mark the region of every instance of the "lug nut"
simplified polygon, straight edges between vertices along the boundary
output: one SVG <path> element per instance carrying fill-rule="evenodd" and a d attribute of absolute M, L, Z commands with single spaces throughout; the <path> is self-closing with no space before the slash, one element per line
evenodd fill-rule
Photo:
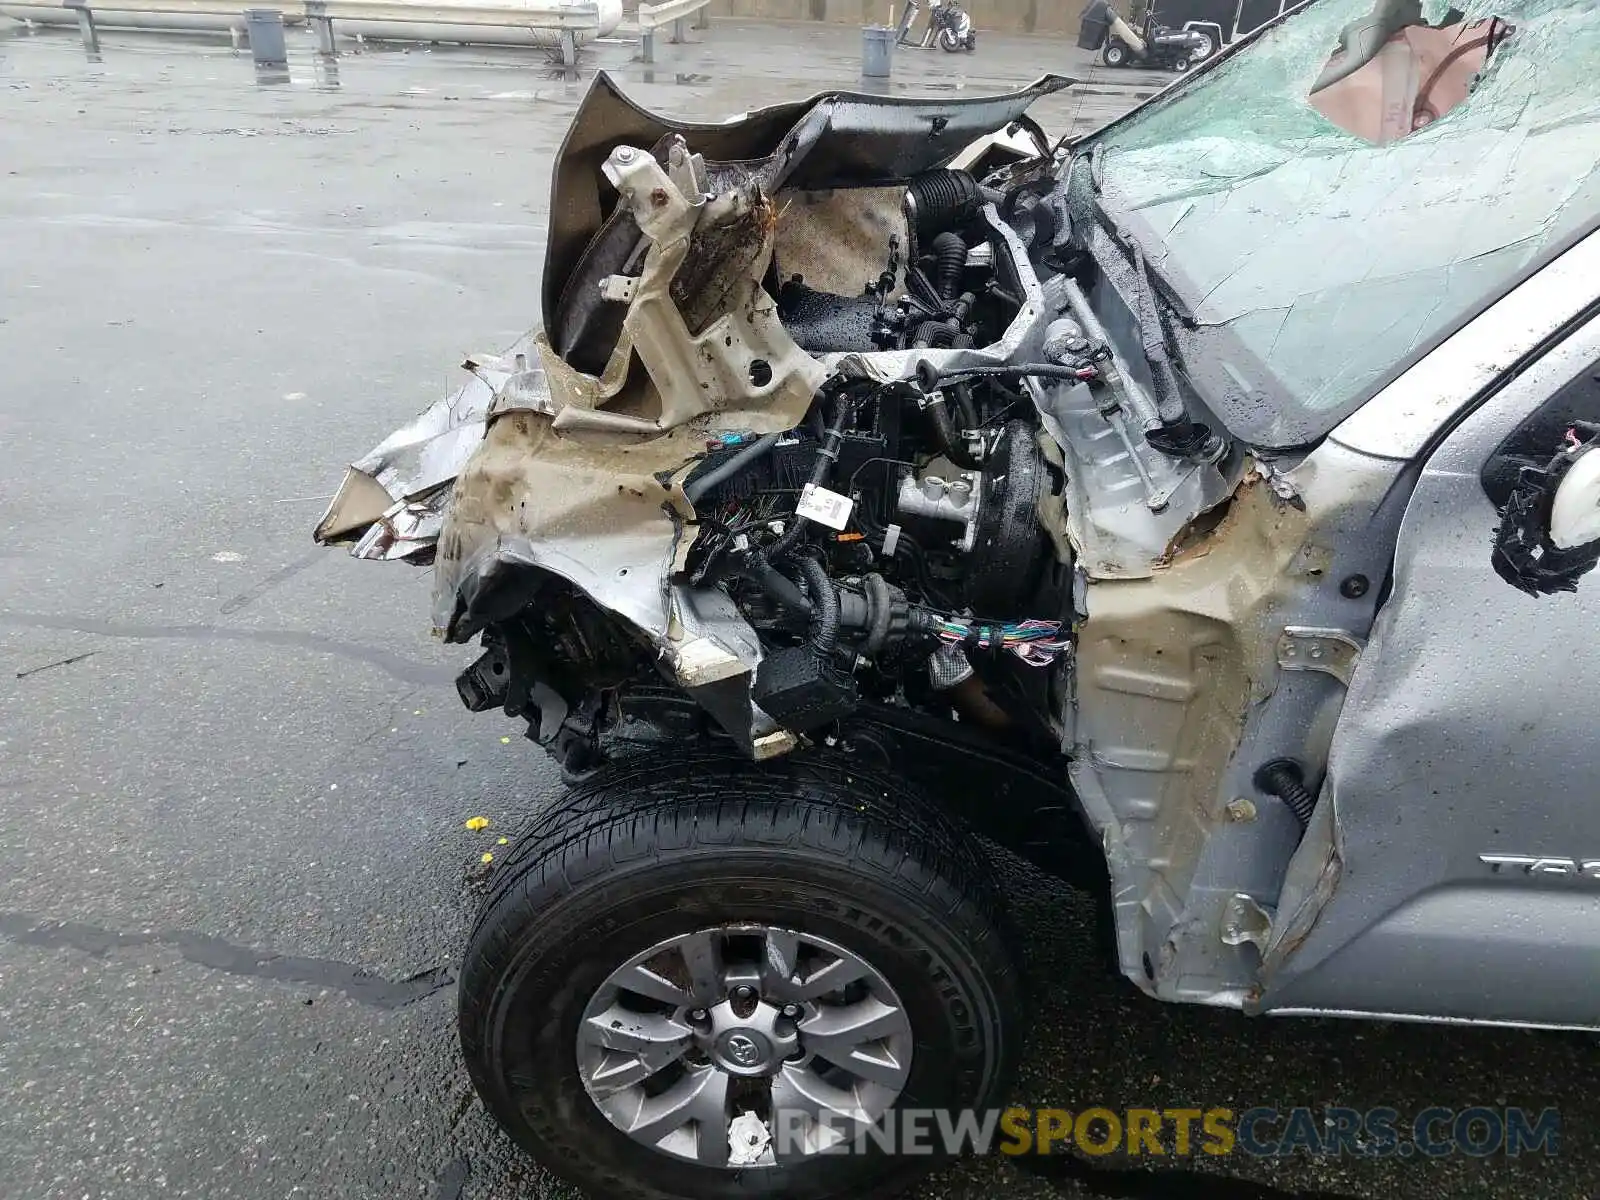
<path fill-rule="evenodd" d="M 755 989 L 747 984 L 737 987 L 734 994 L 737 998 L 746 1000 L 755 996 Z"/>
<path fill-rule="evenodd" d="M 691 1022 L 702 1022 L 708 1019 L 708 1012 L 704 1009 L 695 1009 L 688 1012 L 688 1017 Z"/>
<path fill-rule="evenodd" d="M 798 1005 L 792 1003 L 784 1005 L 781 1011 L 783 1016 L 787 1018 L 794 1019 L 800 1016 L 801 1011 Z"/>

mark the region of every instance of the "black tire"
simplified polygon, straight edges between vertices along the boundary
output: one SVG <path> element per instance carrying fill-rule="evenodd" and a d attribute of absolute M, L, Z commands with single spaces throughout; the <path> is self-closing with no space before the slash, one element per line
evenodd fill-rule
<path fill-rule="evenodd" d="M 1190 62 L 1188 58 L 1180 56 L 1173 63 L 1173 68 L 1176 73 L 1184 73 L 1188 71 L 1190 67 Z"/>
<path fill-rule="evenodd" d="M 890 1195 L 939 1163 L 937 1158 L 823 1154 L 776 1166 L 736 1171 L 698 1166 L 641 1145 L 611 1125 L 585 1092 L 574 1052 L 582 1007 L 609 972 L 649 946 L 707 925 L 743 921 L 782 925 L 829 939 L 874 963 L 898 994 L 912 1023 L 916 1043 L 900 1108 L 983 1108 L 1002 1104 L 1020 1048 L 1020 981 L 999 895 L 981 848 L 927 800 L 843 757 L 806 754 L 766 765 L 714 755 L 609 767 L 535 822 L 501 868 L 470 940 L 461 976 L 459 1015 L 462 1048 L 473 1083 L 492 1115 L 527 1152 L 567 1180 L 605 1200 L 727 1200 L 760 1197 L 808 1200 Z"/>
<path fill-rule="evenodd" d="M 1103 59 L 1106 65 L 1113 67 L 1121 67 L 1127 62 L 1128 52 L 1125 46 L 1116 41 L 1108 41 L 1103 53 Z"/>

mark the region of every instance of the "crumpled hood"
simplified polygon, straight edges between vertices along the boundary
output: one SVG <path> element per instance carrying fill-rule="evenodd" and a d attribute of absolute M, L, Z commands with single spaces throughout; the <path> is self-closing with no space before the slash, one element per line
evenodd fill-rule
<path fill-rule="evenodd" d="M 603 71 L 597 74 L 554 163 L 549 240 L 542 291 L 544 322 L 502 355 L 475 355 L 464 363 L 472 378 L 355 463 L 314 533 L 319 542 L 353 541 L 355 556 L 435 563 L 435 630 L 451 640 L 466 640 L 487 620 L 525 603 L 514 581 L 531 566 L 558 573 L 667 647 L 675 618 L 667 577 L 685 523 L 694 516 L 679 484 L 690 466 L 725 435 L 772 432 L 799 422 L 818 384 L 836 367 L 802 352 L 786 334 L 764 282 L 773 266 L 852 291 L 884 269 L 880 253 L 889 235 L 905 237 L 900 201 L 907 179 L 948 162 L 972 141 L 1015 122 L 1035 100 L 1074 82 L 1048 75 L 1023 90 L 996 97 L 915 99 L 832 92 L 712 124 L 673 121 L 635 106 Z"/>

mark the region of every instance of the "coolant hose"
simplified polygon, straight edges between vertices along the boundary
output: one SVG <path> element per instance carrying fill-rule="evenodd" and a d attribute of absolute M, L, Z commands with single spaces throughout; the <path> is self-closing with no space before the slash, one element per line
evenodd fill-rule
<path fill-rule="evenodd" d="M 742 448 L 715 467 L 684 485 L 684 493 L 692 506 L 697 506 L 701 498 L 713 488 L 739 474 L 773 449 L 782 434 L 774 432 L 763 436 L 749 445 Z"/>
<path fill-rule="evenodd" d="M 809 640 L 819 658 L 831 658 L 837 650 L 840 624 L 840 603 L 838 595 L 822 564 L 816 559 L 808 555 L 800 558 L 798 565 L 811 596 L 812 620 Z"/>
<path fill-rule="evenodd" d="M 962 438 L 942 392 L 936 391 L 924 396 L 921 401 L 923 413 L 928 420 L 933 437 L 950 461 L 959 466 L 969 469 L 978 469 L 982 464 L 969 450 Z"/>
<path fill-rule="evenodd" d="M 791 612 L 802 615 L 813 615 L 813 606 L 797 585 L 773 566 L 767 555 L 757 551 L 750 551 L 739 560 L 736 569 L 738 573 L 751 581 L 776 603 Z"/>
<path fill-rule="evenodd" d="M 874 657 L 882 651 L 890 631 L 892 613 L 891 609 L 892 599 L 888 584 L 880 574 L 870 573 L 863 578 L 863 586 L 868 598 L 870 621 L 863 649 L 869 657 Z"/>
<path fill-rule="evenodd" d="M 947 231 L 934 238 L 928 249 L 934 258 L 933 281 L 941 299 L 952 303 L 958 298 L 961 276 L 967 257 L 967 245 L 960 235 L 952 231 Z"/>

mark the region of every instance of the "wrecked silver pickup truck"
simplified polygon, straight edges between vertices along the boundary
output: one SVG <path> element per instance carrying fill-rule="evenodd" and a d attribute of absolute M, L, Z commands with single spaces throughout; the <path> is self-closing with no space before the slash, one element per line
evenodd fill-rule
<path fill-rule="evenodd" d="M 1026 111 L 1062 77 L 1004 97 L 926 100 L 831 94 L 703 126 L 644 113 L 598 76 L 555 163 L 541 327 L 504 354 L 472 359 L 462 388 L 355 464 L 316 534 L 364 557 L 433 564 L 436 631 L 482 651 L 458 682 L 468 708 L 509 713 L 563 766 L 572 790 L 496 869 L 460 983 L 461 1042 L 478 1091 L 511 1135 L 556 1171 L 608 1198 L 847 1197 L 877 1194 L 929 1165 L 857 1135 L 896 1109 L 961 1109 L 1001 1103 L 1021 1040 L 1017 964 L 978 833 L 1097 891 L 1116 969 L 1151 996 L 1246 1010 L 1596 1027 L 1592 914 L 1600 868 L 1600 814 L 1578 799 L 1592 778 L 1600 503 L 1600 19 L 1590 4 L 1508 0 L 1481 11 L 1380 0 L 1325 0 L 1290 13 L 1095 135 L 1053 145 Z"/>

